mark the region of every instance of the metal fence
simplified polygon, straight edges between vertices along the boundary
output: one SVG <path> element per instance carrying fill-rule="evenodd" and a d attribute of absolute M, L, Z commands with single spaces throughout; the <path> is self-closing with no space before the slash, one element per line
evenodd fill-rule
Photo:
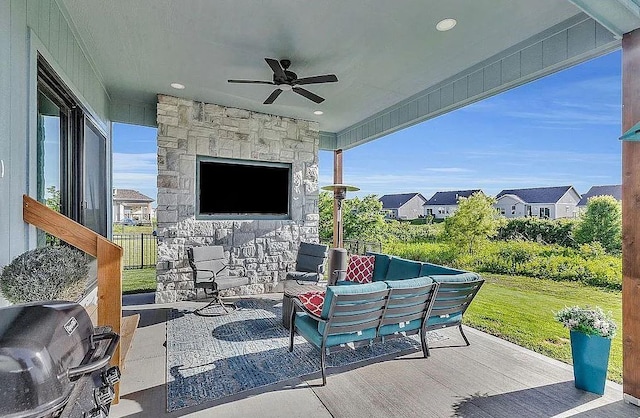
<path fill-rule="evenodd" d="M 123 248 L 123 269 L 139 269 L 147 267 L 155 267 L 157 262 L 157 237 L 152 234 L 142 233 L 138 234 L 113 234 L 113 242 Z M 344 247 L 349 254 L 364 254 L 368 251 L 378 252 L 382 251 L 382 242 L 361 241 L 353 240 L 355 241 L 344 240 Z M 331 246 L 332 242 L 327 244 Z"/>
<path fill-rule="evenodd" d="M 343 248 L 346 249 L 349 254 L 355 254 L 364 255 L 367 251 L 376 252 L 382 252 L 382 243 L 379 241 L 371 241 L 349 240 L 343 240 Z M 333 246 L 333 242 L 322 242 L 331 248 Z"/>
<path fill-rule="evenodd" d="M 113 234 L 113 242 L 123 248 L 123 269 L 139 269 L 147 267 L 155 267 L 157 260 L 157 237 L 152 234 L 139 233 L 141 234 Z"/>

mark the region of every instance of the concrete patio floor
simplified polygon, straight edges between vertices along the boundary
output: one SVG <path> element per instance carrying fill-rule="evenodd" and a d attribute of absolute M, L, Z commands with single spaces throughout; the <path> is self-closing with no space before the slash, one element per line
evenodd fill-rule
<path fill-rule="evenodd" d="M 153 294 L 124 296 L 124 315 L 141 313 L 140 322 L 125 363 L 120 389 L 121 401 L 112 407 L 109 417 L 247 417 L 251 416 L 270 417 L 513 417 L 640 417 L 640 408 L 623 402 L 621 385 L 608 381 L 604 397 L 574 389 L 571 366 L 544 356 L 471 328 L 464 328 L 471 343 L 467 348 L 456 329 L 442 330 L 451 338 L 432 345 L 431 356 L 426 360 L 418 353 L 375 361 L 346 369 L 330 368 L 326 386 L 322 387 L 320 376 L 312 376 L 308 380 L 298 379 L 244 393 L 234 397 L 166 413 L 166 319 L 168 310 L 175 308 L 193 309 L 203 302 L 182 302 L 171 304 L 153 304 Z M 278 299 L 281 294 L 263 296 Z"/>

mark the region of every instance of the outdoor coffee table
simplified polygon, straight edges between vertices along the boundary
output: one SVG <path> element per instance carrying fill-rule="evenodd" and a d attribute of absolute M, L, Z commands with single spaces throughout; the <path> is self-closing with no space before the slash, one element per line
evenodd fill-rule
<path fill-rule="evenodd" d="M 313 291 L 322 291 L 326 289 L 323 286 L 319 286 L 315 284 L 298 284 L 295 280 L 290 280 L 285 283 L 285 288 L 283 296 L 282 311 L 282 323 L 286 329 L 290 329 L 291 315 L 293 308 L 293 299 L 300 294 Z"/>

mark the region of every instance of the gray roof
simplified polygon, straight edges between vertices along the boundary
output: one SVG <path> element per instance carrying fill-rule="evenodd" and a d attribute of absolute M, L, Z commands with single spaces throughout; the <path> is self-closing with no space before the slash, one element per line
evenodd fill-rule
<path fill-rule="evenodd" d="M 479 192 L 483 192 L 479 189 L 470 190 L 448 191 L 436 192 L 424 205 L 456 205 L 460 197 L 468 198 L 470 196 L 474 193 Z"/>
<path fill-rule="evenodd" d="M 601 186 L 592 186 L 586 194 L 584 194 L 578 204 L 580 206 L 586 206 L 589 198 L 594 196 L 607 195 L 612 196 L 620 202 L 622 198 L 622 194 L 621 185 L 603 185 Z"/>
<path fill-rule="evenodd" d="M 153 199 L 141 193 L 136 190 L 131 189 L 127 189 L 113 188 L 113 201 L 123 201 L 146 202 L 153 202 Z"/>
<path fill-rule="evenodd" d="M 539 188 L 517 189 L 503 190 L 495 196 L 499 198 L 504 195 L 509 194 L 515 195 L 527 203 L 556 203 L 567 191 L 574 187 L 569 185 L 570 186 L 544 187 Z"/>
<path fill-rule="evenodd" d="M 405 204 L 411 199 L 416 196 L 420 196 L 426 202 L 426 198 L 419 193 L 406 193 L 404 194 L 394 194 L 384 195 L 378 199 L 383 203 L 383 209 L 395 209 L 399 208 Z"/>

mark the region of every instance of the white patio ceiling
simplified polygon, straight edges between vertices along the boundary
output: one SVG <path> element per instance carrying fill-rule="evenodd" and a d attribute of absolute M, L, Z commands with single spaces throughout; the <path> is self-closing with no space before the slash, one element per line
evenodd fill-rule
<path fill-rule="evenodd" d="M 322 134 L 322 149 L 346 149 L 401 128 L 617 48 L 621 32 L 640 25 L 633 0 L 576 1 L 554 0 L 357 0 L 286 0 L 58 0 L 81 40 L 111 99 L 112 121 L 153 124 L 156 95 L 160 93 L 283 116 L 319 121 Z M 292 92 L 285 92 L 271 105 L 262 104 L 274 86 L 251 84 L 228 84 L 227 79 L 271 80 L 272 72 L 263 58 L 291 59 L 291 69 L 301 77 L 333 73 L 340 79 L 337 83 L 305 86 L 327 100 L 318 105 Z M 449 17 L 458 20 L 453 31 L 437 32 L 436 22 Z M 146 117 L 135 117 L 134 107 L 148 108 Z M 172 81 L 186 85 L 184 91 L 170 88 Z M 313 110 L 323 110 L 324 116 L 314 116 Z"/>

